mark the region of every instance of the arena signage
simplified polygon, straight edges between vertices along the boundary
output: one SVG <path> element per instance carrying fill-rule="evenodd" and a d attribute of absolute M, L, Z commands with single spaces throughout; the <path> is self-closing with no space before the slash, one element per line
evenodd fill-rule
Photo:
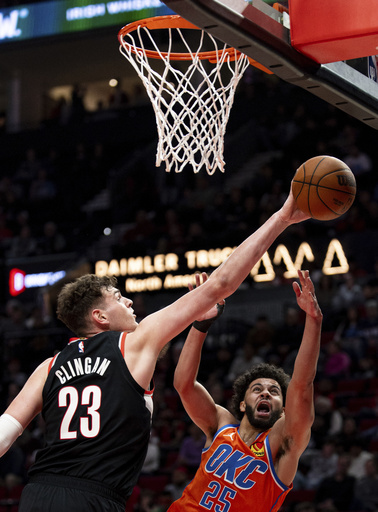
<path fill-rule="evenodd" d="M 112 0 L 105 2 L 94 2 L 82 0 L 62 0 L 58 2 L 52 1 L 35 3 L 0 9 L 0 43 L 11 42 L 28 39 L 78 32 L 110 26 L 118 26 L 119 30 L 123 26 L 138 19 L 168 14 L 173 14 L 170 9 L 158 0 Z"/>
<path fill-rule="evenodd" d="M 117 277 L 125 277 L 125 290 L 129 293 L 148 291 L 171 290 L 181 288 L 187 288 L 188 283 L 195 284 L 195 275 L 199 272 L 210 272 L 217 267 L 233 252 L 234 248 L 226 247 L 216 249 L 187 251 L 182 258 L 177 253 L 159 254 L 152 256 L 141 256 L 125 258 L 118 260 L 114 259 L 109 262 L 100 260 L 95 263 L 95 273 L 100 276 L 107 275 L 113 275 Z M 277 246 L 272 257 L 267 251 L 260 260 L 253 268 L 250 273 L 251 278 L 256 282 L 269 282 L 274 280 L 276 276 L 275 267 L 283 265 L 286 269 L 283 276 L 288 279 L 297 277 L 297 269 L 306 268 L 306 262 L 314 262 L 315 258 L 311 247 L 307 242 L 303 242 L 299 247 L 295 256 L 289 252 L 286 246 L 281 244 Z M 322 261 L 317 262 L 323 273 L 330 275 L 347 273 L 350 268 L 341 243 L 336 239 L 332 239 L 329 244 L 326 252 L 323 256 Z"/>
<path fill-rule="evenodd" d="M 9 274 L 9 292 L 11 296 L 16 296 L 22 294 L 26 289 L 35 288 L 41 288 L 48 285 L 52 285 L 63 278 L 67 274 L 63 270 L 55 272 L 44 272 L 29 274 L 22 270 L 17 268 L 12 268 Z"/>

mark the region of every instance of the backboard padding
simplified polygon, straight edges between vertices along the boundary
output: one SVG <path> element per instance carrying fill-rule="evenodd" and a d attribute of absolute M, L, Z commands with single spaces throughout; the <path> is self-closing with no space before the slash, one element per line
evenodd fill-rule
<path fill-rule="evenodd" d="M 220 40 L 236 48 L 274 72 L 279 78 L 304 89 L 373 128 L 378 130 L 378 84 L 344 62 L 325 64 L 319 64 L 294 49 L 290 42 L 290 30 L 277 20 L 273 9 L 265 3 L 263 10 L 261 0 L 254 0 L 252 4 L 242 0 L 165 0 L 165 4 L 175 12 Z M 272 12 L 269 16 L 269 8 Z"/>

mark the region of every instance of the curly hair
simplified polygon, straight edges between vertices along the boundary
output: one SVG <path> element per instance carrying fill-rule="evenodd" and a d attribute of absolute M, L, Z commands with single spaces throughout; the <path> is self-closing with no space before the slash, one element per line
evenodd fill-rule
<path fill-rule="evenodd" d="M 285 373 L 283 369 L 271 364 L 265 363 L 259 363 L 238 377 L 233 384 L 233 389 L 234 393 L 231 399 L 231 407 L 235 416 L 239 420 L 241 420 L 244 414 L 240 410 L 240 403 L 244 400 L 245 394 L 250 384 L 255 380 L 261 378 L 266 378 L 275 380 L 279 385 L 281 389 L 283 397 L 283 405 L 285 403 L 287 388 L 290 381 L 290 376 Z"/>
<path fill-rule="evenodd" d="M 99 305 L 104 297 L 103 292 L 117 286 L 117 281 L 115 277 L 111 276 L 97 276 L 93 274 L 87 274 L 64 286 L 60 292 L 57 301 L 57 316 L 72 332 L 78 336 L 84 336 L 86 332 L 88 316 L 91 310 L 98 305 Z"/>

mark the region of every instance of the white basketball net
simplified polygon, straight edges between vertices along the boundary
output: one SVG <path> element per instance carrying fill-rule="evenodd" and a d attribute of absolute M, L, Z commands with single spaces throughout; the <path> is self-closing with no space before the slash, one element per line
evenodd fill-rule
<path fill-rule="evenodd" d="M 182 171 L 189 163 L 196 174 L 203 166 L 211 176 L 217 169 L 223 172 L 225 164 L 223 156 L 226 127 L 234 99 L 235 90 L 249 63 L 248 58 L 236 50 L 230 55 L 230 48 L 226 45 L 219 50 L 219 43 L 209 34 L 202 30 L 194 30 L 200 34 L 198 50 L 192 51 L 180 28 L 168 28 L 167 50 L 159 49 L 150 29 L 140 26 L 133 32 L 122 36 L 120 50 L 123 55 L 132 65 L 143 82 L 155 112 L 158 134 L 158 144 L 156 158 L 156 167 L 165 162 L 167 173 L 172 169 L 177 173 Z M 190 60 L 171 60 L 174 45 L 178 40 L 184 44 L 185 50 L 190 56 Z M 209 50 L 204 48 L 205 42 L 212 45 L 211 50 L 217 50 L 215 63 L 199 59 L 198 53 Z M 160 60 L 147 55 L 150 43 Z M 173 31 L 176 39 L 173 44 Z M 160 64 L 160 71 L 156 70 Z"/>

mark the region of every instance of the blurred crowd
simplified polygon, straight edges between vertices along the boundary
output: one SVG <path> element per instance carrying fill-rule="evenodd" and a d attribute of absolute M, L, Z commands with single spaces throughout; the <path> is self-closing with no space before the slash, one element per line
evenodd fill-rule
<path fill-rule="evenodd" d="M 126 151 L 124 145 L 115 146 L 114 139 L 85 138 L 86 130 L 93 129 L 92 123 L 82 123 L 82 137 L 66 148 L 57 141 L 49 147 L 24 134 L 22 151 L 1 162 L 0 191 L 0 256 L 3 262 L 73 252 L 83 256 L 100 235 L 105 222 L 113 228 L 120 226 L 110 248 L 113 258 L 174 251 L 180 254 L 188 250 L 238 244 L 281 206 L 286 197 L 294 171 L 306 159 L 319 154 L 329 154 L 345 160 L 356 176 L 358 194 L 349 214 L 327 224 L 310 221 L 290 229 L 283 243 L 339 238 L 348 246 L 349 273 L 326 277 L 320 269 L 310 268 L 324 316 L 322 347 L 315 387 L 316 416 L 309 446 L 301 458 L 296 479 L 284 507 L 291 512 L 374 512 L 378 511 L 378 257 L 376 252 L 378 237 L 378 148 L 374 131 L 331 107 L 274 79 L 251 70 L 247 72 L 236 97 L 228 129 L 230 141 L 225 148 L 226 173 L 209 176 L 204 172 L 195 175 L 190 171 L 176 175 L 154 168 L 155 133 L 151 133 L 147 152 L 145 140 Z M 198 466 L 204 439 L 201 431 L 190 422 L 173 387 L 173 372 L 185 336 L 174 339 L 167 354 L 158 364 L 155 377 L 155 404 L 150 445 L 140 481 L 127 507 L 128 512 L 165 512 L 172 500 L 178 498 Z M 199 376 L 217 403 L 227 406 L 231 396 L 233 380 L 243 371 L 261 360 L 281 365 L 290 373 L 302 333 L 304 318 L 293 303 L 285 306 L 283 319 L 275 322 L 267 315 L 259 315 L 255 321 L 234 322 L 228 317 L 214 325 L 204 349 Z M 0 332 L 2 367 L 0 394 L 2 411 L 20 389 L 37 364 L 60 348 L 67 338 L 67 333 L 38 295 L 27 304 L 20 298 L 6 298 L 0 312 Z M 14 510 L 28 470 L 43 439 L 43 421 L 37 417 L 8 453 L 0 459 L 0 512 L 3 500 L 14 499 Z M 86 206 L 106 188 L 111 200 L 97 212 Z M 139 320 L 150 312 L 142 294 L 132 297 Z M 292 281 L 277 273 L 277 279 L 269 285 L 273 297 L 277 287 L 290 287 Z M 111 132 L 113 126 L 107 121 L 106 127 L 97 133 Z M 7 134 L 0 134 L 0 144 L 7 144 Z M 133 107 L 133 117 L 138 116 L 138 107 Z"/>

